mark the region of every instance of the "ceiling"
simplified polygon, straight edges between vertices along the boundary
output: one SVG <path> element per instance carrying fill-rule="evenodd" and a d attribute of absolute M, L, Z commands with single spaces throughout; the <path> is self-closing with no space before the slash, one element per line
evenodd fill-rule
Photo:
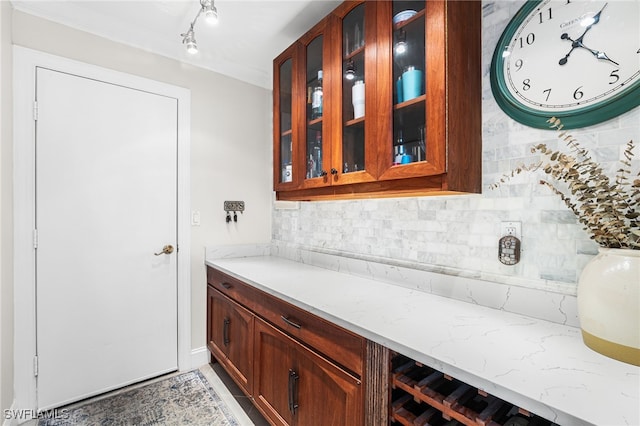
<path fill-rule="evenodd" d="M 195 33 L 199 50 L 196 55 L 187 54 L 180 35 L 186 31 L 200 8 L 200 0 L 11 0 L 15 9 L 119 42 L 214 71 L 266 88 L 272 88 L 272 60 L 281 52 L 337 6 L 342 1 L 326 0 L 215 0 L 219 18 L 218 24 L 213 27 L 207 25 L 201 16 L 195 24 Z"/>

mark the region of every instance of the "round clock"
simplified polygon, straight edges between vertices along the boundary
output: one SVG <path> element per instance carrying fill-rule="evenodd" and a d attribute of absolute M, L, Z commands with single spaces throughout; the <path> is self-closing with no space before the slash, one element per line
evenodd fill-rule
<path fill-rule="evenodd" d="M 492 59 L 490 80 L 493 94 L 500 107 L 513 119 L 531 127 L 548 128 L 547 119 L 553 116 L 561 119 L 566 128 L 578 128 L 605 121 L 640 105 L 640 0 L 528 0 L 506 27 L 497 45 Z"/>

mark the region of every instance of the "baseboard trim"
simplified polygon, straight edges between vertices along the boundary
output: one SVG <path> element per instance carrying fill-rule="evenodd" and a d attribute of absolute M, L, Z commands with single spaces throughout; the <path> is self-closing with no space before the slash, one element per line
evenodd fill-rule
<path fill-rule="evenodd" d="M 192 349 L 191 354 L 191 369 L 198 368 L 209 363 L 210 357 L 209 352 L 205 346 L 199 347 L 201 348 Z"/>

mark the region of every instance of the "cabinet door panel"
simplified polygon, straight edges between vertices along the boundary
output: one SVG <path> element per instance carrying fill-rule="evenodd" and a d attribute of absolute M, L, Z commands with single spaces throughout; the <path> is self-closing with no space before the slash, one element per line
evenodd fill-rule
<path fill-rule="evenodd" d="M 294 370 L 297 374 L 297 382 L 294 388 L 295 394 L 294 399 L 298 406 L 294 417 L 296 425 L 313 426 L 350 426 L 362 424 L 362 387 L 361 382 L 305 347 L 298 345 L 294 355 Z"/>
<path fill-rule="evenodd" d="M 275 424 L 287 425 L 292 424 L 292 415 L 289 404 L 290 400 L 290 384 L 289 380 L 291 365 L 291 357 L 292 345 L 290 339 L 283 334 L 261 320 L 256 318 L 255 323 L 255 371 L 254 398 L 256 403 L 267 418 Z"/>
<path fill-rule="evenodd" d="M 208 339 L 208 346 L 212 353 L 247 394 L 251 394 L 252 390 L 253 362 L 253 332 L 254 316 L 246 309 L 232 301 L 209 285 L 208 290 L 208 325 L 207 329 Z"/>
<path fill-rule="evenodd" d="M 277 424 L 291 424 L 303 426 L 356 426 L 362 424 L 362 413 L 363 407 L 362 386 L 360 381 L 324 358 L 263 321 L 256 318 L 256 355 L 255 400 L 267 417 Z"/>
<path fill-rule="evenodd" d="M 236 381 L 244 390 L 248 394 L 252 394 L 253 356 L 254 317 L 250 312 L 233 302 L 229 300 L 230 310 L 226 327 L 226 336 L 228 344 L 228 358 L 230 362 L 230 369 L 229 373 L 236 378 Z"/>
<path fill-rule="evenodd" d="M 224 338 L 225 334 L 224 325 L 225 319 L 228 315 L 229 309 L 222 296 L 214 289 L 208 285 L 207 292 L 208 296 L 207 307 L 208 318 L 207 325 L 207 335 L 208 347 L 216 358 L 226 358 L 228 352 L 227 347 L 224 343 Z"/>

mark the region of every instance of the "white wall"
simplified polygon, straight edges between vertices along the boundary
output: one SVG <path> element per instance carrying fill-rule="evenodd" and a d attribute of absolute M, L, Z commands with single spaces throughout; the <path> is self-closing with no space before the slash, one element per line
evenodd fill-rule
<path fill-rule="evenodd" d="M 12 76 L 11 18 L 12 8 L 10 3 L 6 1 L 0 1 L 0 207 L 0 265 L 0 414 L 11 406 L 13 399 L 13 259 L 12 251 L 13 239 L 12 209 L 10 208 L 12 196 Z"/>
<path fill-rule="evenodd" d="M 191 89 L 191 195 L 192 209 L 201 212 L 201 227 L 192 226 L 192 289 L 192 349 L 205 346 L 206 280 L 204 262 L 204 246 L 212 244 L 264 243 L 270 241 L 271 175 L 271 125 L 270 121 L 271 93 L 265 89 L 135 48 L 127 46 L 18 11 L 13 12 L 13 44 Z M 237 224 L 226 224 L 223 209 L 223 200 L 243 200 L 246 204 L 246 212 L 240 216 Z M 12 205 L 3 201 L 2 211 L 10 210 Z M 183 51 L 179 44 L 175 47 Z"/>
<path fill-rule="evenodd" d="M 519 164 L 535 162 L 529 148 L 540 141 L 558 147 L 556 132 L 529 128 L 514 121 L 501 111 L 492 96 L 489 79 L 491 57 L 499 37 L 509 21 L 525 1 L 485 1 L 483 5 L 482 64 L 483 92 L 482 112 L 483 120 L 483 189 L 482 195 L 448 196 L 302 203 L 299 210 L 274 210 L 273 241 L 277 243 L 390 263 L 410 261 L 424 268 L 504 283 L 575 295 L 577 279 L 586 262 L 597 252 L 597 248 L 561 201 L 546 188 L 538 184 L 540 177 L 533 174 L 522 176 L 497 191 L 489 190 L 489 185 Z M 622 148 L 629 140 L 640 141 L 640 107 L 613 120 L 572 132 L 584 146 L 592 150 L 595 158 L 604 163 L 606 170 L 614 171 L 618 160 L 622 158 Z M 520 263 L 514 266 L 503 265 L 498 260 L 498 243 L 501 221 L 522 221 L 523 249 Z M 640 167 L 640 150 L 636 150 L 635 171 Z"/>

